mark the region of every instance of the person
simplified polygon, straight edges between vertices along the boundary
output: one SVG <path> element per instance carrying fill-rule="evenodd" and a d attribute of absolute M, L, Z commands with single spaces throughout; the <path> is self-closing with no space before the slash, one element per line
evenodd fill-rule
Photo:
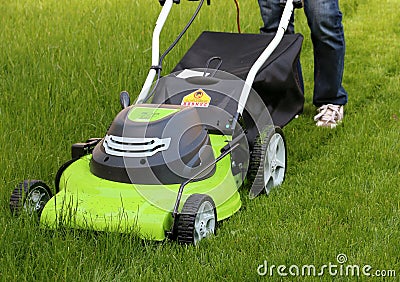
<path fill-rule="evenodd" d="M 344 32 L 342 22 L 342 14 L 339 8 L 338 0 L 303 0 L 304 10 L 311 33 L 314 55 L 314 82 L 313 103 L 317 108 L 317 114 L 314 118 L 317 126 L 334 128 L 342 121 L 344 113 L 343 106 L 347 103 L 348 95 L 342 85 L 343 72 L 344 68 L 345 44 Z M 283 10 L 283 8 L 280 4 L 281 0 L 258 0 L 261 14 L 264 25 L 260 30 L 263 33 L 276 33 Z M 286 32 L 290 33 L 294 33 L 294 17 L 292 17 Z"/>

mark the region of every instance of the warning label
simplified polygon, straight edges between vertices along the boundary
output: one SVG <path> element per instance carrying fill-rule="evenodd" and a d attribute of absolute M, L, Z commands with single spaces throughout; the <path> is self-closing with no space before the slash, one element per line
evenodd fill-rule
<path fill-rule="evenodd" d="M 211 101 L 211 97 L 206 94 L 204 90 L 200 89 L 197 90 L 189 94 L 184 97 L 181 103 L 181 105 L 185 106 L 196 107 L 208 107 Z"/>

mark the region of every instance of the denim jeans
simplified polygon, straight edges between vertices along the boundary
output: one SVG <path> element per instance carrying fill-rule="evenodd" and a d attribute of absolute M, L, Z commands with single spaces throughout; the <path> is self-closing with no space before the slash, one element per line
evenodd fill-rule
<path fill-rule="evenodd" d="M 325 104 L 345 105 L 347 102 L 347 94 L 342 85 L 342 80 L 344 67 L 345 45 L 344 33 L 342 23 L 342 14 L 339 8 L 338 0 L 304 0 L 304 10 L 311 32 L 311 36 L 314 52 L 314 89 L 313 104 L 318 107 Z M 262 33 L 274 33 L 277 29 L 283 9 L 279 4 L 280 0 L 258 0 L 262 18 L 265 26 L 260 29 Z M 287 31 L 287 33 L 294 33 L 294 19 L 293 16 Z"/>

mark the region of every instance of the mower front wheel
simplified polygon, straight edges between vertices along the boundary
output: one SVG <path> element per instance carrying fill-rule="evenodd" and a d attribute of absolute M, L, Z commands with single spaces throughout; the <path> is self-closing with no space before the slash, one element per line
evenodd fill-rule
<path fill-rule="evenodd" d="M 186 201 L 179 216 L 177 227 L 177 239 L 179 243 L 196 245 L 201 240 L 210 235 L 215 235 L 217 218 L 215 203 L 210 196 L 202 194 L 192 194 Z"/>
<path fill-rule="evenodd" d="M 23 182 L 19 183 L 12 193 L 10 200 L 10 207 L 12 214 L 17 215 L 24 211 L 29 215 L 35 215 L 39 218 L 43 209 L 45 205 L 52 197 L 52 193 L 50 189 L 43 181 L 37 180 L 24 180 Z"/>

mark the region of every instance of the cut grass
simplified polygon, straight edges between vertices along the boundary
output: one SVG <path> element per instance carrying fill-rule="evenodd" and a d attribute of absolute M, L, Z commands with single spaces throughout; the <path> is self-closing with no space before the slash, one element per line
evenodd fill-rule
<path fill-rule="evenodd" d="M 370 265 L 375 269 L 395 269 L 400 276 L 399 244 L 400 222 L 400 201 L 398 189 L 400 178 L 400 98 L 398 94 L 400 86 L 400 34 L 398 14 L 400 4 L 397 0 L 375 1 L 341 1 L 347 45 L 344 85 L 349 94 L 344 124 L 335 130 L 316 129 L 312 120 L 314 109 L 312 105 L 312 48 L 303 12 L 296 11 L 296 30 L 306 35 L 301 57 L 306 87 L 305 113 L 284 128 L 288 147 L 288 169 L 285 183 L 268 197 L 263 196 L 251 201 L 247 197 L 248 190 L 242 189 L 243 209 L 221 224 L 216 237 L 204 241 L 198 248 L 181 246 L 168 241 L 161 243 L 142 241 L 129 234 L 99 233 L 69 230 L 49 231 L 40 229 L 31 220 L 11 218 L 8 207 L 9 195 L 16 184 L 24 179 L 39 178 L 51 184 L 59 166 L 69 158 L 71 144 L 92 137 L 101 137 L 119 109 L 118 93 L 125 89 L 136 97 L 146 76 L 150 61 L 151 32 L 159 10 L 158 1 L 54 1 L 5 0 L 0 7 L 0 129 L 1 172 L 0 188 L 0 280 L 108 281 L 157 280 L 166 281 L 259 279 L 256 268 L 266 260 L 270 264 L 296 265 L 337 263 L 336 256 L 341 253 L 347 254 L 349 264 Z M 222 3 L 213 2 L 211 7 L 205 7 L 190 31 L 166 60 L 164 67 L 166 74 L 182 56 L 202 30 L 236 31 L 234 3 Z M 162 49 L 168 46 L 195 8 L 192 2 L 183 1 L 173 11 L 162 36 Z M 241 1 L 242 31 L 256 33 L 261 23 L 256 1 Z M 320 278 L 329 281 L 333 278 L 327 274 Z"/>

